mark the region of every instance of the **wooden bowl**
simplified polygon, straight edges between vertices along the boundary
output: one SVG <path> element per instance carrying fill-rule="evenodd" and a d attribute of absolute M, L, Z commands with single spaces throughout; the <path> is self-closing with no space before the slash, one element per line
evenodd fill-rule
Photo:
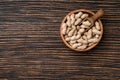
<path fill-rule="evenodd" d="M 103 27 L 102 23 L 100 19 L 98 19 L 99 25 L 100 23 L 100 28 L 102 33 L 99 38 L 99 41 L 96 43 L 90 46 L 85 49 L 82 50 L 74 49 L 67 43 L 69 42 L 66 42 L 62 33 L 61 34 L 62 28 L 61 27 L 63 22 L 65 22 L 67 16 L 72 14 L 75 13 L 82 11 L 84 13 L 88 13 L 90 15 L 94 15 L 95 13 L 89 10 L 83 9 L 77 9 L 79 10 L 75 10 L 67 14 L 62 21 L 61 25 L 60 26 L 60 35 L 62 39 L 62 40 L 65 44 L 66 46 L 73 50 L 82 52 L 87 51 L 93 48 L 98 44 L 102 37 L 103 31 Z"/>

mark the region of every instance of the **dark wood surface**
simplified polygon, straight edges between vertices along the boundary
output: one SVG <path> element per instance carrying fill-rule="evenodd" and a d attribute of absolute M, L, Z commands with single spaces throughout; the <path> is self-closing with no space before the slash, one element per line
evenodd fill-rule
<path fill-rule="evenodd" d="M 120 0 L 37 0 L 22 0 L 24 1 L 16 0 L 0 0 L 0 80 L 120 80 Z M 104 27 L 104 34 L 102 39 L 98 45 L 93 49 L 87 52 L 82 53 L 73 51 L 66 47 L 62 41 L 59 35 L 59 28 L 61 21 L 66 14 L 72 10 L 81 9 L 81 8 L 85 9 L 89 9 L 93 11 L 97 11 L 99 8 L 103 8 L 105 12 L 104 16 L 101 19 L 103 23 Z"/>

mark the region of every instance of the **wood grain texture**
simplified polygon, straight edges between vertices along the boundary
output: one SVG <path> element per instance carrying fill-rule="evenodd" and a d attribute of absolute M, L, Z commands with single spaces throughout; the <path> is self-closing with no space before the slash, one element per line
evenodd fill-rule
<path fill-rule="evenodd" d="M 120 80 L 120 0 L 1 0 L 0 3 L 0 80 Z M 102 20 L 104 27 L 104 34 L 102 39 L 100 43 L 93 49 L 87 52 L 83 53 L 73 51 L 66 47 L 62 41 L 59 35 L 59 30 L 60 24 L 64 16 L 69 12 L 73 10 L 80 9 L 80 8 L 89 9 L 93 11 L 95 11 L 99 9 L 99 8 L 103 8 L 105 12 L 105 13 L 101 20 Z"/>

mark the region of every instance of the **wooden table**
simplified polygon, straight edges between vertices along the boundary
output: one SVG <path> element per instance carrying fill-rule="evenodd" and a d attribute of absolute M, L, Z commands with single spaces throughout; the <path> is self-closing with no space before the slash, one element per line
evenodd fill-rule
<path fill-rule="evenodd" d="M 39 1 L 33 0 L 5 0 L 1 0 L 0 3 L 0 80 L 120 80 L 120 0 L 37 0 Z M 66 14 L 71 11 L 77 9 L 82 9 L 80 8 L 89 9 L 93 11 L 97 11 L 100 7 L 104 9 L 105 13 L 101 20 L 102 20 L 104 27 L 104 34 L 102 39 L 98 45 L 93 49 L 89 51 L 84 53 L 78 52 L 73 51 L 66 47 L 62 41 L 59 35 L 59 29 L 61 21 Z"/>

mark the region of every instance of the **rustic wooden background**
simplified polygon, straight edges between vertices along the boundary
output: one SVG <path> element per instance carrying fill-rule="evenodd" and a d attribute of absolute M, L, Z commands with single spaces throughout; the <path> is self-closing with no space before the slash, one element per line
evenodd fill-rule
<path fill-rule="evenodd" d="M 22 0 L 0 0 L 0 80 L 120 80 L 120 0 Z M 84 53 L 78 52 L 73 51 L 66 47 L 62 41 L 59 35 L 59 29 L 61 21 L 66 14 L 71 11 L 77 9 L 82 9 L 80 8 L 89 9 L 93 11 L 97 11 L 100 7 L 104 9 L 105 13 L 101 20 L 102 20 L 104 27 L 104 34 L 102 39 L 100 43 L 93 49 L 89 51 Z"/>

